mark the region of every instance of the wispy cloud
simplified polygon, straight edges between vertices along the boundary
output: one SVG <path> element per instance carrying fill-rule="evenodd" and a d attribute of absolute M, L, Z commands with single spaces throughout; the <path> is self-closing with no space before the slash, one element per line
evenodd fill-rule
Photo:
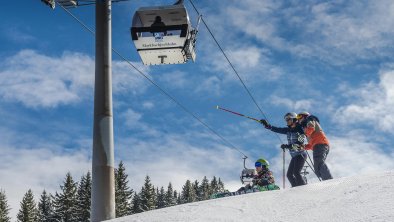
<path fill-rule="evenodd" d="M 160 184 L 165 186 L 171 181 L 173 185 L 179 191 L 187 179 L 201 181 L 204 175 L 211 179 L 214 175 L 219 176 L 226 181 L 231 181 L 238 177 L 240 167 L 242 167 L 242 161 L 238 152 L 232 149 L 210 142 L 206 142 L 204 144 L 198 144 L 191 142 L 200 138 L 198 134 L 192 132 L 190 136 L 180 134 L 167 133 L 145 141 L 132 138 L 123 139 L 119 143 L 117 155 L 122 157 L 123 160 L 128 167 L 128 173 L 133 176 L 131 183 L 135 189 L 139 189 L 146 175 L 150 176 L 155 184 Z M 190 140 L 191 135 L 194 139 Z"/>
<path fill-rule="evenodd" d="M 340 124 L 352 124 L 361 123 L 369 125 L 377 130 L 392 133 L 394 129 L 394 116 L 391 114 L 394 109 L 394 92 L 393 88 L 394 80 L 394 71 L 390 70 L 381 71 L 379 82 L 373 82 L 373 81 L 366 83 L 359 87 L 354 88 L 343 86 L 342 92 L 348 99 L 347 103 L 339 107 L 335 115 L 338 119 Z"/>
<path fill-rule="evenodd" d="M 163 83 L 163 84 L 168 85 L 174 88 L 182 89 L 188 86 L 190 86 L 191 81 L 189 79 L 188 81 L 187 73 L 180 71 L 175 71 L 171 72 L 162 74 L 159 78 Z"/>
<path fill-rule="evenodd" d="M 7 100 L 14 100 L 20 102 L 29 107 L 53 107 L 62 104 L 74 103 L 80 100 L 82 94 L 90 93 L 86 91 L 86 87 L 91 87 L 93 80 L 93 62 L 88 56 L 76 53 L 66 53 L 60 58 L 52 58 L 48 56 L 42 55 L 30 50 L 23 50 L 4 61 L 1 66 L 0 83 L 1 87 L 0 92 L 1 96 Z"/>
<path fill-rule="evenodd" d="M 298 56 L 308 58 L 314 58 L 339 65 L 353 63 L 358 59 L 370 59 L 372 53 L 374 57 L 385 58 L 390 55 L 390 50 L 387 46 L 393 44 L 392 34 L 393 18 L 391 11 L 394 2 L 382 0 L 372 2 L 368 1 L 334 2 L 317 3 L 313 1 L 307 1 L 300 5 L 284 1 L 261 1 L 257 3 L 253 1 L 238 1 L 231 4 L 225 3 L 221 10 L 221 17 L 226 17 L 226 23 L 220 23 L 226 27 L 218 27 L 224 30 L 237 30 L 238 36 L 240 31 L 256 39 L 266 46 L 273 50 L 286 51 Z M 237 38 L 230 34 L 229 38 L 236 42 Z"/>
<path fill-rule="evenodd" d="M 38 39 L 22 30 L 21 25 L 16 25 L 14 24 L 2 30 L 3 34 L 4 35 L 11 41 L 15 42 L 19 44 L 27 43 L 32 42 L 37 40 Z"/>
<path fill-rule="evenodd" d="M 296 112 L 304 110 L 309 110 L 313 107 L 314 101 L 311 99 L 304 99 L 296 100 L 288 98 L 284 98 L 273 95 L 270 99 L 272 104 L 278 106 L 285 106 L 283 107 L 288 108 L 289 111 L 293 110 L 293 112 Z"/>
<path fill-rule="evenodd" d="M 365 136 L 365 132 L 361 133 L 354 131 L 350 131 L 346 135 L 336 136 L 330 136 L 331 150 L 329 155 L 327 161 L 335 177 L 341 177 L 369 173 L 385 171 L 394 169 L 394 165 L 393 161 L 394 155 L 393 149 L 383 150 L 379 143 L 375 142 L 371 142 L 369 138 Z"/>
<path fill-rule="evenodd" d="M 35 52 L 31 50 L 21 50 L 20 52 L 6 59 L 1 63 L 0 76 L 0 96 L 9 101 L 18 101 L 28 107 L 36 108 L 41 107 L 55 107 L 61 104 L 71 104 L 79 102 L 88 96 L 92 96 L 92 92 L 94 80 L 94 60 L 89 56 L 84 54 L 73 52 L 65 52 L 61 57 L 52 57 Z M 127 63 L 114 61 L 113 64 L 113 83 L 114 93 L 121 93 L 125 91 L 130 91 L 134 93 L 141 93 L 146 89 L 147 84 Z M 141 66 L 140 69 L 145 70 Z"/>
<path fill-rule="evenodd" d="M 3 153 L 0 158 L 0 178 L 1 189 L 7 190 L 5 191 L 11 207 L 11 215 L 15 216 L 19 209 L 18 206 L 24 194 L 28 189 L 32 189 L 33 192 L 37 201 L 44 189 L 53 194 L 60 189 L 59 185 L 61 185 L 67 172 L 70 172 L 76 181 L 80 180 L 80 175 L 84 174 L 90 170 L 91 166 L 90 160 L 88 159 L 87 150 L 75 150 L 70 153 L 59 151 L 54 151 L 50 149 L 37 147 L 33 149 L 19 149 L 15 146 L 9 147 L 2 144 L 0 149 Z"/>

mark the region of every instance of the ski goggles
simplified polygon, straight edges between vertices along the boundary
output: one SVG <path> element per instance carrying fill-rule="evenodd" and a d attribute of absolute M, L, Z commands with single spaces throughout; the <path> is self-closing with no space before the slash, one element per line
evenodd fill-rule
<path fill-rule="evenodd" d="M 305 117 L 306 116 L 302 114 L 298 114 L 296 118 L 299 120 Z"/>
<path fill-rule="evenodd" d="M 292 118 L 290 117 L 286 117 L 285 120 L 286 122 L 290 120 L 292 120 Z"/>
<path fill-rule="evenodd" d="M 255 167 L 265 167 L 265 165 L 264 165 L 260 162 L 256 162 L 255 165 Z"/>

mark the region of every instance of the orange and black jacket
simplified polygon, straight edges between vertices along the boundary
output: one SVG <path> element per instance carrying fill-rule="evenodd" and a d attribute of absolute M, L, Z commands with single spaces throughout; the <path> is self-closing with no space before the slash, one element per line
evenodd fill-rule
<path fill-rule="evenodd" d="M 300 124 L 303 126 L 304 132 L 308 140 L 308 143 L 305 148 L 307 150 L 313 150 L 314 146 L 318 144 L 322 144 L 329 145 L 329 142 L 317 118 L 313 116 L 310 116 Z"/>

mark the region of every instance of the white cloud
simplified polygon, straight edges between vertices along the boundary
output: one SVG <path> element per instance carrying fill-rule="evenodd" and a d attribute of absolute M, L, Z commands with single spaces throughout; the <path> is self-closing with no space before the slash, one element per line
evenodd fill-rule
<path fill-rule="evenodd" d="M 388 147 L 387 151 L 381 149 L 378 143 L 370 142 L 366 135 L 351 131 L 347 134 L 340 137 L 336 136 L 332 136 L 329 138 L 331 143 L 331 149 L 327 161 L 332 172 L 335 177 L 353 176 L 352 175 L 380 172 L 394 169 L 394 165 L 393 161 L 394 155 L 393 150 Z"/>
<path fill-rule="evenodd" d="M 2 145 L 0 148 L 2 154 L 0 158 L 0 189 L 5 190 L 9 205 L 11 206 L 11 215 L 14 219 L 19 209 L 19 204 L 22 199 L 24 194 L 30 189 L 32 190 L 37 203 L 44 189 L 48 192 L 53 194 L 60 189 L 59 185 L 63 183 L 66 173 L 70 172 L 75 181 L 79 181 L 82 174 L 87 173 L 91 168 L 91 163 L 89 159 L 87 159 L 86 151 L 78 150 L 71 153 L 55 152 L 51 150 L 43 148 L 31 149 L 19 149 L 15 147 L 9 147 Z"/>
<path fill-rule="evenodd" d="M 307 1 L 300 5 L 286 1 L 240 1 L 229 3 L 224 3 L 221 8 L 220 17 L 227 18 L 226 22 L 220 21 L 221 25 L 217 25 L 222 35 L 230 30 L 241 31 L 247 35 L 256 39 L 269 48 L 276 50 L 289 52 L 299 57 L 315 58 L 335 64 L 340 65 L 352 63 L 358 59 L 370 59 L 372 54 L 375 58 L 387 58 L 392 51 L 386 46 L 394 44 L 392 36 L 394 32 L 392 28 L 394 23 L 393 13 L 394 3 L 388 0 L 380 1 L 356 1 L 315 3 L 315 1 Z M 231 39 L 235 42 L 239 41 L 239 36 L 228 34 Z"/>
<path fill-rule="evenodd" d="M 281 3 L 276 1 L 246 1 L 238 1 L 233 4 L 226 4 L 225 11 L 223 12 L 225 15 L 237 29 L 242 30 L 247 34 L 254 37 L 262 42 L 268 42 L 274 46 L 280 48 L 287 44 L 281 36 L 280 38 L 276 24 L 278 21 L 274 15 L 275 11 L 279 10 Z"/>
<path fill-rule="evenodd" d="M 0 77 L 0 95 L 8 100 L 21 102 L 29 107 L 53 107 L 62 104 L 74 103 L 80 100 L 80 94 L 86 93 L 83 88 L 92 84 L 93 80 L 91 73 L 93 73 L 93 66 L 90 58 L 81 54 L 76 53 L 72 54 L 66 53 L 60 58 L 56 59 L 42 55 L 30 50 L 23 50 L 15 55 L 5 60 L 2 66 Z"/>
<path fill-rule="evenodd" d="M 154 103 L 149 101 L 145 101 L 145 103 L 144 101 L 142 105 L 143 107 L 143 108 L 147 109 L 151 109 L 155 107 L 155 104 Z"/>
<path fill-rule="evenodd" d="M 335 49 L 346 55 L 351 55 L 362 58 L 370 56 L 371 52 L 377 55 L 384 55 L 387 53 L 386 46 L 393 43 L 391 36 L 394 32 L 390 27 L 394 24 L 391 10 L 394 6 L 393 1 L 368 2 L 370 1 L 361 2 L 357 1 L 352 3 L 347 3 L 344 8 L 340 10 L 335 10 L 340 6 L 334 3 L 324 3 L 312 6 L 313 21 L 307 26 L 310 32 L 320 35 L 324 38 L 324 43 L 325 47 L 335 47 Z"/>
<path fill-rule="evenodd" d="M 222 181 L 236 181 L 242 168 L 242 162 L 241 155 L 233 149 L 212 143 L 205 143 L 208 145 L 197 145 L 189 140 L 189 136 L 185 135 L 165 134 L 151 139 L 147 141 L 131 139 L 131 138 L 120 141 L 121 145 L 119 145 L 117 154 L 123 161 L 131 178 L 131 184 L 133 188 L 139 190 L 147 174 L 151 177 L 153 184 L 167 186 L 170 181 L 179 192 L 187 179 L 201 181 L 205 175 L 210 179 L 214 176 L 221 177 Z M 190 136 L 197 136 L 195 133 Z M 238 182 L 238 186 L 242 185 Z"/>
<path fill-rule="evenodd" d="M 385 132 L 392 133 L 394 129 L 394 117 L 392 113 L 394 109 L 394 90 L 392 86 L 394 85 L 394 71 L 382 71 L 380 75 L 379 83 L 369 82 L 361 86 L 362 87 L 352 89 L 347 87 L 342 88 L 344 94 L 349 97 L 348 104 L 339 107 L 335 115 L 338 119 L 340 124 L 358 123 L 368 124 L 375 128 Z"/>
<path fill-rule="evenodd" d="M 307 99 L 295 100 L 292 98 L 285 98 L 274 95 L 272 95 L 270 100 L 272 104 L 279 106 L 284 106 L 290 111 L 296 111 L 294 112 L 301 111 L 310 110 L 312 107 L 314 103 L 314 101 L 310 99 Z"/>
<path fill-rule="evenodd" d="M 255 47 L 248 47 L 246 48 L 245 48 L 233 50 L 229 53 L 231 60 L 233 60 L 237 62 L 237 66 L 241 67 L 240 68 L 240 69 L 244 69 L 248 68 L 255 67 L 260 63 L 261 58 L 261 53 L 259 49 Z"/>
<path fill-rule="evenodd" d="M 131 109 L 127 109 L 124 113 L 121 114 L 121 118 L 122 116 L 125 120 L 125 125 L 132 128 L 139 128 L 139 120 L 141 119 L 142 115 L 141 113 L 138 113 Z"/>
<path fill-rule="evenodd" d="M 130 92 L 134 94 L 134 95 L 144 93 L 148 86 L 151 86 L 143 76 L 126 62 L 122 61 L 112 61 L 112 72 L 113 80 L 112 78 L 113 92 L 115 94 L 124 94 Z M 152 80 L 155 79 L 149 74 L 150 68 L 139 63 L 135 63 L 134 66 L 141 71 L 145 75 Z"/>
<path fill-rule="evenodd" d="M 222 91 L 221 83 L 222 83 L 220 79 L 216 76 L 212 76 L 207 78 L 200 84 L 198 84 L 195 90 L 196 93 L 208 93 L 211 95 L 217 95 L 215 96 L 221 95 Z"/>
<path fill-rule="evenodd" d="M 31 50 L 21 50 L 21 51 L 2 62 L 0 72 L 0 96 L 7 100 L 21 102 L 26 106 L 35 108 L 42 107 L 55 107 L 61 104 L 68 104 L 77 103 L 88 96 L 92 96 L 95 69 L 94 60 L 89 56 L 79 53 L 66 52 L 59 57 L 52 57 L 35 52 Z M 113 64 L 113 89 L 114 93 L 121 93 L 131 91 L 134 93 L 139 93 L 144 91 L 147 85 L 144 79 L 137 74 L 126 62 L 119 62 L 115 61 Z M 144 70 L 141 66 L 140 69 Z"/>
<path fill-rule="evenodd" d="M 131 108 L 127 108 L 126 110 L 122 111 L 119 115 L 122 120 L 121 123 L 122 124 L 120 128 L 124 128 L 125 130 L 129 130 L 139 135 L 148 135 L 152 137 L 160 135 L 160 131 L 151 125 L 143 121 L 143 113 L 138 112 L 134 110 Z"/>
<path fill-rule="evenodd" d="M 161 81 L 163 81 L 165 84 L 175 88 L 183 88 L 187 86 L 188 84 L 187 73 L 179 71 L 175 71 L 173 72 L 169 72 L 165 73 L 159 77 Z"/>
<path fill-rule="evenodd" d="M 224 94 L 226 90 L 234 86 L 234 84 L 238 86 L 240 83 L 239 76 L 248 87 L 256 85 L 263 82 L 269 82 L 277 80 L 285 73 L 282 68 L 273 64 L 266 50 L 261 48 L 248 46 L 247 44 L 236 44 L 226 48 L 225 53 L 237 73 L 235 73 L 232 67 L 222 53 L 218 50 L 213 50 L 212 47 L 206 47 L 205 51 L 201 54 L 210 55 L 202 59 L 206 70 L 211 73 L 214 73 L 209 77 L 200 81 L 203 83 L 197 86 L 196 92 L 209 92 L 216 96 Z"/>
<path fill-rule="evenodd" d="M 21 44 L 32 42 L 37 40 L 37 38 L 29 34 L 24 30 L 22 30 L 26 28 L 25 24 L 20 24 L 10 23 L 3 31 L 2 35 L 3 34 L 7 37 L 9 41 L 15 42 L 19 44 L 23 43 Z"/>

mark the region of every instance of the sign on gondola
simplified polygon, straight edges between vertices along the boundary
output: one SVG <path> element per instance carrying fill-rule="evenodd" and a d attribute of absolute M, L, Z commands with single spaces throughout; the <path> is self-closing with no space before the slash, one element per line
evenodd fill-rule
<path fill-rule="evenodd" d="M 175 4 L 175 5 L 148 7 L 141 7 L 134 13 L 131 30 L 131 36 L 137 50 L 142 60 L 143 64 L 148 65 L 173 64 L 178 64 L 185 63 L 189 60 L 195 61 L 195 46 L 197 30 L 192 27 L 186 9 L 183 4 Z"/>

